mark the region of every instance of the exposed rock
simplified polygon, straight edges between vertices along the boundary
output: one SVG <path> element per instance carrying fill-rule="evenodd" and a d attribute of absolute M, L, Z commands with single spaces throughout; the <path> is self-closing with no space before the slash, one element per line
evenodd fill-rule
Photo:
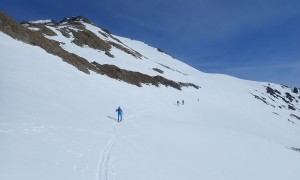
<path fill-rule="evenodd" d="M 167 54 L 165 51 L 160 48 L 157 48 L 158 51 L 162 53 Z"/>
<path fill-rule="evenodd" d="M 101 28 L 101 30 L 108 34 L 111 34 L 110 31 L 104 28 Z"/>
<path fill-rule="evenodd" d="M 196 85 L 192 83 L 186 83 L 180 82 L 178 83 L 182 86 L 188 87 L 191 86 L 195 88 L 196 89 L 202 88 L 201 87 Z"/>
<path fill-rule="evenodd" d="M 165 72 L 157 68 L 152 68 L 153 70 L 158 72 L 162 74 Z"/>
<path fill-rule="evenodd" d="M 274 97 L 277 98 L 277 94 L 281 95 L 279 94 L 282 94 L 277 90 L 275 88 L 275 90 L 268 86 L 267 85 L 266 91 L 267 89 L 267 93 L 268 93 Z"/>
<path fill-rule="evenodd" d="M 157 48 L 157 52 L 158 51 L 167 55 L 171 56 L 171 55 L 167 53 L 167 52 L 160 48 Z"/>
<path fill-rule="evenodd" d="M 273 106 L 271 107 L 275 108 L 275 106 L 271 104 L 269 104 L 266 100 L 266 98 L 262 97 L 259 96 L 252 93 L 249 94 L 251 94 L 257 99 L 261 100 L 263 102 L 268 105 Z"/>
<path fill-rule="evenodd" d="M 93 24 L 90 20 L 82 16 L 73 16 L 75 17 L 67 18 L 66 18 L 59 22 L 60 24 L 62 23 L 75 24 L 81 21 L 82 21 L 89 24 Z"/>
<path fill-rule="evenodd" d="M 138 52 L 134 50 L 128 48 L 116 43 L 110 41 L 109 44 L 110 44 L 115 47 L 126 53 L 131 55 L 137 58 L 141 59 L 142 55 Z"/>
<path fill-rule="evenodd" d="M 108 51 L 110 51 L 111 47 L 112 46 L 105 41 L 101 39 L 92 32 L 88 30 L 80 31 L 70 30 L 72 33 L 74 37 L 74 38 L 73 42 L 77 45 L 83 47 L 81 46 L 86 45 L 92 48 L 107 52 Z"/>
<path fill-rule="evenodd" d="M 98 33 L 99 33 L 105 37 L 108 38 L 109 36 L 105 33 L 98 31 Z"/>
<path fill-rule="evenodd" d="M 33 28 L 38 28 L 40 32 L 46 35 L 51 36 L 56 36 L 57 34 L 53 31 L 51 29 L 47 28 L 45 24 L 24 24 L 25 27 L 30 28 L 28 27 Z"/>
<path fill-rule="evenodd" d="M 288 121 L 294 124 L 295 124 L 295 122 L 289 119 L 288 120 Z"/>
<path fill-rule="evenodd" d="M 294 87 L 293 92 L 294 93 L 298 94 L 296 93 L 300 92 L 298 90 L 298 88 Z"/>
<path fill-rule="evenodd" d="M 123 44 L 123 42 L 122 42 L 111 34 L 110 33 L 108 30 L 101 28 L 102 31 L 104 31 L 104 33 L 100 31 L 97 32 L 99 33 L 104 36 L 104 37 L 113 39 L 121 44 Z"/>
<path fill-rule="evenodd" d="M 113 39 L 122 44 L 123 44 L 120 40 L 113 36 L 114 35 L 109 34 L 110 36 L 109 37 Z"/>
<path fill-rule="evenodd" d="M 167 66 L 163 64 L 155 62 L 158 64 L 162 66 L 175 72 L 177 72 L 186 76 L 188 75 L 188 74 L 180 72 L 181 71 L 175 70 L 173 69 L 168 66 Z"/>
<path fill-rule="evenodd" d="M 291 96 L 291 94 L 289 93 L 285 93 L 286 97 L 281 96 L 281 92 L 268 86 L 266 88 L 268 94 L 269 94 L 277 99 L 282 99 L 286 104 L 287 102 L 287 105 L 288 109 L 292 110 L 296 110 L 296 109 L 292 103 L 295 98 L 296 97 Z M 282 86 L 282 88 L 286 88 L 286 86 Z"/>
<path fill-rule="evenodd" d="M 170 80 L 167 79 L 161 76 L 154 76 L 154 77 L 138 72 L 129 71 L 118 67 L 113 65 L 110 65 L 106 64 L 102 65 L 96 62 L 92 62 L 101 74 L 105 74 L 109 77 L 116 79 L 141 87 L 142 84 L 151 84 L 155 86 L 159 86 L 161 84 L 163 85 L 172 87 L 176 89 L 181 90 L 182 85 L 187 86 L 191 86 L 195 88 L 197 87 L 200 88 L 198 86 L 191 83 L 178 83 L 174 81 Z"/>
<path fill-rule="evenodd" d="M 292 110 L 296 110 L 296 108 L 292 105 L 288 105 L 288 109 Z"/>
<path fill-rule="evenodd" d="M 295 151 L 300 152 L 300 148 L 291 147 L 291 149 Z"/>
<path fill-rule="evenodd" d="M 286 85 L 280 84 L 282 85 L 281 86 L 283 89 L 290 88 Z"/>
<path fill-rule="evenodd" d="M 286 96 L 289 100 L 291 102 L 296 98 L 294 97 L 289 93 L 287 91 L 286 94 L 285 92 Z"/>
<path fill-rule="evenodd" d="M 129 48 L 124 45 L 120 45 L 123 44 L 120 40 L 111 35 L 109 31 L 102 28 L 101 28 L 105 33 L 99 31 L 100 34 L 107 38 L 111 38 L 120 43 L 120 44 L 114 43 L 116 42 L 107 41 L 103 40 L 91 31 L 87 30 L 83 24 L 81 24 L 81 21 L 91 24 L 93 23 L 88 20 L 88 19 L 81 16 L 78 16 L 70 18 L 65 18 L 64 20 L 59 23 L 62 24 L 66 24 L 73 27 L 78 30 L 77 31 L 73 29 L 69 28 L 60 28 L 60 30 L 64 36 L 69 38 L 70 37 L 69 33 L 71 32 L 73 34 L 74 38 L 73 43 L 81 47 L 85 45 L 89 46 L 91 48 L 97 49 L 103 51 L 105 51 L 107 56 L 111 57 L 115 57 L 109 52 L 112 46 L 117 48 L 124 52 L 133 56 L 133 57 L 141 59 L 142 55 L 138 52 Z"/>
<path fill-rule="evenodd" d="M 35 26 L 40 29 L 42 33 L 47 35 L 50 36 L 57 36 L 57 34 L 53 31 L 50 29 L 45 26 L 47 25 L 40 24 L 36 24 Z"/>
<path fill-rule="evenodd" d="M 105 54 L 109 57 L 114 58 L 114 54 L 113 56 L 110 52 L 106 51 Z"/>
<path fill-rule="evenodd" d="M 300 120 L 300 117 L 296 115 L 300 110 L 297 111 L 298 103 L 297 105 L 298 102 L 295 97 L 289 93 L 285 91 L 291 88 L 284 86 L 279 87 L 279 91 L 273 87 L 269 87 L 273 85 L 268 84 L 268 86 L 265 86 L 268 94 L 267 94 L 263 92 L 259 92 L 258 90 L 254 90 L 261 95 L 257 95 L 250 92 L 255 98 L 260 100 L 266 104 L 271 106 L 274 108 L 279 108 L 278 111 L 272 113 L 284 118 L 285 119 L 287 119 L 287 121 L 296 125 L 295 120 Z M 290 110 L 290 112 L 295 111 L 289 115 L 291 116 L 289 117 L 285 115 L 286 113 L 281 114 L 279 109 L 284 109 L 284 113 L 286 110 Z M 270 97 L 272 96 L 276 98 L 275 100 Z M 270 98 L 273 101 L 269 101 Z"/>
<path fill-rule="evenodd" d="M 67 38 L 70 38 L 72 36 L 68 33 L 70 33 L 69 29 L 65 27 L 66 28 L 60 28 L 58 29 L 62 34 L 64 36 Z"/>
<path fill-rule="evenodd" d="M 290 114 L 290 116 L 295 118 L 299 120 L 300 120 L 300 117 L 295 115 L 296 114 Z"/>

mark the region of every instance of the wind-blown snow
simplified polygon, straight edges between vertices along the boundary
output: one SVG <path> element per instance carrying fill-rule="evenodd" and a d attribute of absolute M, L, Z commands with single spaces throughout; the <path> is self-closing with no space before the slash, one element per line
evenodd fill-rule
<path fill-rule="evenodd" d="M 249 92 L 256 90 L 263 92 L 265 83 L 247 81 L 224 75 L 213 75 L 200 72 L 140 42 L 118 37 L 124 43 L 149 59 L 137 60 L 120 53 L 115 60 L 105 59 L 105 55 L 93 54 L 96 50 L 80 48 L 71 43 L 62 46 L 67 50 L 77 52 L 85 58 L 142 71 L 148 74 L 156 74 L 148 68 L 155 65 L 165 71 L 165 76 L 184 82 L 192 82 L 203 87 L 199 90 L 184 87 L 182 92 L 173 88 L 149 86 L 145 85 L 141 88 L 94 73 L 90 75 L 84 74 L 55 56 L 46 53 L 43 49 L 17 41 L 0 32 L 0 97 L 2 105 L 0 109 L 0 179 L 7 180 L 63 180 L 67 179 L 78 180 L 86 179 L 103 180 L 141 180 L 164 180 L 168 179 L 177 180 L 187 179 L 192 180 L 206 179 L 251 180 L 282 179 L 299 180 L 300 152 L 292 151 L 289 147 L 300 147 L 300 129 L 298 124 L 291 124 L 285 119 L 272 113 L 275 109 L 256 100 Z M 124 120 L 120 123 L 116 122 L 115 110 L 119 105 L 124 110 Z M 166 65 L 186 74 L 182 74 L 160 66 L 156 62 Z M 176 100 L 185 100 L 185 105 L 176 106 Z M 57 38 L 61 41 L 68 41 L 61 36 Z"/>

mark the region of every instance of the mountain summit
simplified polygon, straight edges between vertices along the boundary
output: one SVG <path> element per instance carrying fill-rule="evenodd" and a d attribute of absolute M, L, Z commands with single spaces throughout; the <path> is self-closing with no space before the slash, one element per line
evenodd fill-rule
<path fill-rule="evenodd" d="M 152 47 L 142 42 L 114 35 L 81 16 L 66 18 L 58 23 L 52 20 L 41 20 L 18 23 L 3 13 L 0 13 L 0 86 L 0 97 L 2 105 L 0 109 L 0 179 L 11 180 L 69 179 L 76 180 L 88 179 L 103 180 L 121 179 L 126 180 L 138 179 L 153 180 L 211 179 L 250 180 L 282 179 L 296 180 L 300 179 L 299 169 L 300 165 L 300 89 L 267 82 L 248 81 L 221 74 L 207 74 L 195 69 L 165 53 L 161 49 Z M 123 121 L 117 122 L 116 110 L 120 106 L 123 111 Z"/>

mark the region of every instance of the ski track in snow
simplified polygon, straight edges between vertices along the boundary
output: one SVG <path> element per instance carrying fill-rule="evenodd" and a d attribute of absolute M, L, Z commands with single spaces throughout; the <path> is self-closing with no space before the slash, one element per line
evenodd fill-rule
<path fill-rule="evenodd" d="M 108 180 L 107 173 L 108 175 L 108 168 L 110 156 L 110 153 L 117 140 L 118 136 L 117 135 L 116 127 L 117 123 L 116 122 L 112 125 L 113 131 L 114 131 L 112 136 L 108 142 L 105 145 L 101 152 L 101 154 L 99 160 L 98 169 L 96 173 L 96 177 L 95 180 Z"/>
<path fill-rule="evenodd" d="M 111 151 L 115 144 L 118 138 L 116 126 L 117 126 L 118 122 L 114 122 L 112 126 L 113 130 L 113 134 L 112 136 L 102 149 L 101 152 L 99 159 L 98 167 L 97 169 L 96 176 L 95 180 L 108 180 L 108 168 L 110 156 Z M 138 113 L 133 114 L 127 117 L 126 119 L 130 119 L 134 117 L 139 116 L 147 112 L 151 112 L 169 108 L 171 107 L 169 106 L 166 107 L 153 109 L 151 109 L 145 110 Z M 110 116 L 107 117 L 111 118 Z"/>

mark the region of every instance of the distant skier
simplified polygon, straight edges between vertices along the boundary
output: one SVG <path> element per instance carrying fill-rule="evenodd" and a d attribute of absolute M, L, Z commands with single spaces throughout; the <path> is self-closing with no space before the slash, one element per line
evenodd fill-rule
<path fill-rule="evenodd" d="M 118 112 L 118 122 L 122 121 L 122 117 L 123 113 L 122 109 L 119 107 L 116 109 L 116 112 Z"/>
<path fill-rule="evenodd" d="M 177 101 L 177 106 L 179 106 L 179 101 Z"/>
<path fill-rule="evenodd" d="M 182 100 L 182 105 L 184 105 L 184 100 Z"/>

